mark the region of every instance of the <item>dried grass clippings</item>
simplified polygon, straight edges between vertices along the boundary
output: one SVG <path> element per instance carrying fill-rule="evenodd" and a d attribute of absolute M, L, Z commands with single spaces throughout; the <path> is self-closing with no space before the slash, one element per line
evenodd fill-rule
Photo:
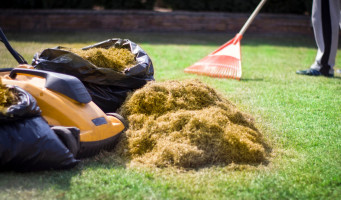
<path fill-rule="evenodd" d="M 86 50 L 78 49 L 72 48 L 74 49 L 70 49 L 70 51 L 78 55 L 84 59 L 90 62 L 96 66 L 102 68 L 110 68 L 116 71 L 121 72 L 125 70 L 126 68 L 130 68 L 136 64 L 135 56 L 132 52 L 127 49 L 123 48 L 118 48 L 112 47 L 108 49 L 102 48 L 93 48 Z"/>
<path fill-rule="evenodd" d="M 3 113 L 5 112 L 7 107 L 15 103 L 15 97 L 13 93 L 3 84 L 1 78 L 0 79 L 0 112 Z"/>
<path fill-rule="evenodd" d="M 164 167 L 173 166 L 183 168 L 195 168 L 213 165 L 227 165 L 232 163 L 251 164 L 259 164 L 266 160 L 267 155 L 264 141 L 262 135 L 255 127 L 252 117 L 240 111 L 229 101 L 219 94 L 213 89 L 197 80 L 150 82 L 142 88 L 131 94 L 123 105 L 120 110 L 120 114 L 128 120 L 129 124 L 129 128 L 121 138 L 116 148 L 118 154 L 129 159 L 134 162 L 138 162 L 159 167 Z"/>

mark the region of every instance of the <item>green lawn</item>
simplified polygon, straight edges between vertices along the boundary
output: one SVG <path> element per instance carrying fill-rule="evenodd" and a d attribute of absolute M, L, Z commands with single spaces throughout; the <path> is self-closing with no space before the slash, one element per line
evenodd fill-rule
<path fill-rule="evenodd" d="M 187 171 L 176 169 L 157 169 L 123 164 L 111 151 L 83 161 L 79 165 L 70 171 L 49 171 L 30 173 L 0 172 L 0 199 L 174 199 L 341 199 L 341 74 L 333 78 L 297 76 L 295 70 L 308 68 L 314 59 L 316 51 L 313 36 L 280 36 L 246 35 L 242 41 L 242 59 L 243 73 L 242 80 L 218 79 L 193 75 L 183 73 L 183 69 L 202 58 L 232 37 L 233 35 L 216 34 L 142 33 L 104 33 L 100 32 L 84 33 L 80 32 L 72 33 L 27 33 L 8 33 L 7 36 L 14 48 L 30 61 L 35 53 L 43 49 L 56 46 L 81 47 L 114 37 L 127 38 L 139 44 L 152 58 L 155 70 L 155 80 L 160 81 L 175 79 L 179 80 L 197 78 L 215 88 L 222 93 L 242 110 L 253 115 L 257 125 L 272 148 L 272 154 L 268 164 L 256 166 L 217 166 Z M 0 49 L 0 67 L 16 67 L 16 62 L 2 45 Z M 341 66 L 341 51 L 337 58 L 337 67 Z"/>

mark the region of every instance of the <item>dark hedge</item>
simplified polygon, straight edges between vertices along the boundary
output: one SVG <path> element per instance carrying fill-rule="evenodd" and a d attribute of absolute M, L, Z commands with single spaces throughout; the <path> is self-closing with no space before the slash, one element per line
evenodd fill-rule
<path fill-rule="evenodd" d="M 174 10 L 203 11 L 238 12 L 245 12 L 249 13 L 253 11 L 261 0 L 184 0 L 112 0 L 51 0 L 47 1 L 41 0 L 12 0 L 10 1 L 4 1 L 0 4 L 0 8 L 30 9 L 91 9 L 97 6 L 103 7 L 105 9 L 153 9 L 155 3 Z M 310 13 L 311 10 L 312 0 L 270 0 L 265 5 L 261 12 L 276 13 L 282 13 L 303 14 Z"/>
<path fill-rule="evenodd" d="M 163 0 L 163 4 L 169 8 L 176 10 L 206 11 L 213 11 L 236 12 L 252 12 L 256 7 L 259 4 L 260 0 L 249 0 L 245 1 L 237 0 L 189 0 L 185 1 L 181 0 Z M 269 0 L 264 6 L 261 12 L 276 13 L 286 13 L 301 14 L 310 13 L 311 9 L 312 1 L 310 0 L 285 0 L 287 1 L 279 0 Z"/>
<path fill-rule="evenodd" d="M 27 9 L 91 9 L 97 6 L 102 7 L 106 9 L 153 9 L 154 4 L 156 0 L 50 0 L 46 1 L 42 0 L 13 0 L 9 1 L 5 1 L 0 4 L 0 8 L 4 8 Z"/>

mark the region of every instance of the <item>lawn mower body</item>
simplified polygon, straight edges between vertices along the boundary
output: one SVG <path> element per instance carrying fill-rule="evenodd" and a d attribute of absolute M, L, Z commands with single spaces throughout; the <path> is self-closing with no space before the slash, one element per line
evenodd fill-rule
<path fill-rule="evenodd" d="M 42 111 L 42 116 L 48 123 L 51 126 L 75 127 L 80 130 L 79 139 L 79 149 L 77 153 L 77 157 L 85 157 L 90 156 L 96 153 L 100 150 L 112 146 L 117 138 L 127 127 L 123 118 L 115 113 L 111 113 L 105 114 L 96 104 L 91 101 L 91 97 L 80 80 L 75 77 L 63 74 L 32 69 L 19 68 L 15 68 L 11 70 L 0 72 L 0 76 L 4 84 L 13 85 L 18 86 L 30 93 L 36 99 L 39 106 Z"/>

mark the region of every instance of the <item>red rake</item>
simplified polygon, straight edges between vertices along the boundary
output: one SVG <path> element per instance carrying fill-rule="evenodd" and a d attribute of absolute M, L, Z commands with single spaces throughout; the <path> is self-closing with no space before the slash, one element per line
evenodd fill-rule
<path fill-rule="evenodd" d="M 240 42 L 245 32 L 252 22 L 260 10 L 263 6 L 267 0 L 261 0 L 261 1 L 254 11 L 248 19 L 238 34 L 232 39 L 207 56 L 192 65 L 184 70 L 186 73 L 190 73 L 209 76 L 213 77 L 224 78 L 230 78 L 240 80 L 242 74 L 241 61 L 241 57 Z"/>

